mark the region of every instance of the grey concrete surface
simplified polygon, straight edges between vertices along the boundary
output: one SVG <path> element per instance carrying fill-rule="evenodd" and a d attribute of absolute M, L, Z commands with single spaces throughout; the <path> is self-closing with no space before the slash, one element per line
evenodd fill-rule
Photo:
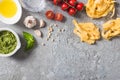
<path fill-rule="evenodd" d="M 89 45 L 85 43 L 80 42 L 79 38 L 75 35 L 73 34 L 73 30 L 74 26 L 72 23 L 72 19 L 76 18 L 79 22 L 92 22 L 96 24 L 100 29 L 102 28 L 102 24 L 108 20 L 104 19 L 105 18 L 93 20 L 88 17 L 87 17 L 85 12 L 82 12 L 78 14 L 74 17 L 70 16 L 65 12 L 64 12 L 58 7 L 53 5 L 49 2 L 47 2 L 47 5 L 46 10 L 40 13 L 35 13 L 29 12 L 23 9 L 23 14 L 22 18 L 17 24 L 13 25 L 7 25 L 3 23 L 0 23 L 0 28 L 5 27 L 11 28 L 12 29 L 16 31 L 19 35 L 21 39 L 22 45 L 21 49 L 13 56 L 6 58 L 0 58 L 0 80 L 120 80 L 120 37 L 115 38 L 110 41 L 107 41 L 101 38 L 95 45 Z M 39 21 L 39 19 L 44 19 L 47 23 L 47 24 L 46 28 L 38 29 L 43 32 L 43 38 L 38 38 L 34 33 L 34 29 L 28 29 L 24 27 L 23 22 L 24 18 L 29 15 L 32 15 L 36 17 Z M 25 42 L 22 35 L 23 30 L 32 34 L 33 34 L 36 40 L 35 48 L 27 52 L 24 51 L 25 43 Z M 59 22 L 46 19 L 44 12 L 50 9 L 51 9 L 55 11 L 55 12 L 59 12 L 63 13 L 66 18 L 67 19 L 63 22 Z M 53 26 L 54 30 L 52 33 L 51 39 L 48 41 L 46 41 L 48 30 L 49 29 L 47 29 L 50 24 L 54 24 L 55 22 L 58 26 L 59 27 L 54 27 Z M 118 4 L 117 5 L 116 7 L 117 17 L 120 17 L 120 4 L 119 6 L 120 0 L 116 0 Z M 66 32 L 58 32 L 59 29 L 63 29 L 64 27 L 65 31 Z M 86 0 L 78 0 L 85 3 L 88 1 Z M 45 42 L 45 46 L 40 45 Z M 52 40 L 53 37 L 55 40 L 53 43 Z M 35 27 L 38 28 L 38 26 Z M 58 34 L 58 36 L 55 35 Z"/>

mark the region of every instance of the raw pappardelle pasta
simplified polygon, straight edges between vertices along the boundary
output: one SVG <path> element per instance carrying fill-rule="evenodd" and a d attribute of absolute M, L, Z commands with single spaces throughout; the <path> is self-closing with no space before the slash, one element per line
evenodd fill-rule
<path fill-rule="evenodd" d="M 100 35 L 99 28 L 97 28 L 94 24 L 89 22 L 87 23 L 77 23 L 76 19 L 75 21 L 74 19 L 73 22 L 74 26 L 75 24 L 74 33 L 79 36 L 82 42 L 87 42 L 89 44 L 94 44 L 96 40 L 100 39 Z"/>
<path fill-rule="evenodd" d="M 102 34 L 103 38 L 104 38 L 108 40 L 112 38 L 113 37 L 120 35 L 120 18 L 115 19 L 117 20 L 113 20 L 107 21 L 107 22 L 103 24 L 103 29 Z"/>
<path fill-rule="evenodd" d="M 88 0 L 88 3 L 86 5 L 86 12 L 89 17 L 94 18 L 100 18 L 106 16 L 111 12 L 111 14 L 112 12 L 111 17 L 114 16 L 115 12 L 115 7 L 114 3 L 117 1 L 113 0 Z"/>

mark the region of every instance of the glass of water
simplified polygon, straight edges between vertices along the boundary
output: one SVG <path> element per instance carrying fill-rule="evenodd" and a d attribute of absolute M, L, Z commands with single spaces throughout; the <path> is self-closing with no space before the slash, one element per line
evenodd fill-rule
<path fill-rule="evenodd" d="M 43 10 L 44 9 L 46 4 L 46 0 L 20 0 L 20 2 L 23 8 L 27 9 L 29 11 L 35 12 L 39 12 Z"/>

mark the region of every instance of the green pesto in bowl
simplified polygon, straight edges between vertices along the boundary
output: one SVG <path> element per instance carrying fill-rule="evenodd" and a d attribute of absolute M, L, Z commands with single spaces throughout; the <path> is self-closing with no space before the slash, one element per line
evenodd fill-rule
<path fill-rule="evenodd" d="M 17 40 L 15 36 L 12 32 L 5 30 L 4 31 L 0 31 L 0 54 L 8 54 L 15 50 L 15 49 L 17 45 Z"/>

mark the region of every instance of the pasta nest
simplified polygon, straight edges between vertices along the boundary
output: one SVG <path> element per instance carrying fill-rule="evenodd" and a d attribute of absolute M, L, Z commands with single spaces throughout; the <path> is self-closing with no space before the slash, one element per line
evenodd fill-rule
<path fill-rule="evenodd" d="M 100 18 L 106 16 L 111 12 L 112 12 L 111 17 L 113 17 L 115 13 L 115 7 L 114 3 L 117 1 L 114 0 L 88 0 L 87 4 L 86 5 L 86 12 L 89 17 L 94 18 Z"/>
<path fill-rule="evenodd" d="M 79 23 L 75 20 L 73 20 L 73 24 L 75 25 L 74 32 L 77 36 L 79 36 L 82 42 L 85 42 L 89 44 L 93 44 L 97 41 L 96 40 L 100 39 L 100 35 L 99 28 L 97 28 L 94 24 L 90 22 L 86 23 Z"/>
<path fill-rule="evenodd" d="M 110 20 L 103 24 L 103 28 L 102 33 L 103 38 L 104 38 L 108 40 L 112 38 L 120 35 L 120 18 L 118 18 L 114 20 Z"/>

